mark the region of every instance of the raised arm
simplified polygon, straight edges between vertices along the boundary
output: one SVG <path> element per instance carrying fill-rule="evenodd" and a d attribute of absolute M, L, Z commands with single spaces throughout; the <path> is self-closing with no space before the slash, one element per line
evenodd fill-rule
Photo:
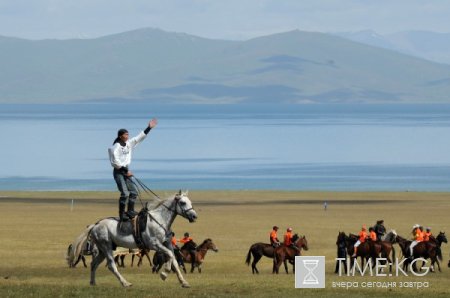
<path fill-rule="evenodd" d="M 147 128 L 136 136 L 130 139 L 130 144 L 133 148 L 137 146 L 139 143 L 143 141 L 152 128 L 156 127 L 156 126 L 158 122 L 156 118 L 155 118 L 150 121 L 149 122 Z"/>

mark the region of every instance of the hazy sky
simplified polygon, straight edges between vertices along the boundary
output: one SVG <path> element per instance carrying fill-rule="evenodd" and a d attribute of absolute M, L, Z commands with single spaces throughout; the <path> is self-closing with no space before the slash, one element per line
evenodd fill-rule
<path fill-rule="evenodd" d="M 404 30 L 426 30 L 440 32 L 450 32 L 450 1 L 443 0 L 331 0 L 207 0 L 30 0 L 0 0 L 0 35 L 37 39 L 48 38 L 90 38 L 145 27 L 155 27 L 170 31 L 184 32 L 205 37 L 227 39 L 243 39 L 295 29 L 326 32 L 353 31 L 372 29 L 380 33 L 391 33 Z"/>

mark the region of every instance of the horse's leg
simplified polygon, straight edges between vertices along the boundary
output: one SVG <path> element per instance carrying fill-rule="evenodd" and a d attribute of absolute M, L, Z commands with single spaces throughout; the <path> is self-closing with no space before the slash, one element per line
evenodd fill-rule
<path fill-rule="evenodd" d="M 170 273 L 172 266 L 174 267 L 177 277 L 179 281 L 182 285 L 182 287 L 188 288 L 190 287 L 189 283 L 185 280 L 180 270 L 177 262 L 173 252 L 162 244 L 158 243 L 156 243 L 156 251 L 160 251 L 168 257 L 168 261 L 166 262 L 163 270 L 160 274 L 161 279 L 164 280 L 167 278 L 168 273 Z"/>
<path fill-rule="evenodd" d="M 149 255 L 149 251 L 148 253 L 146 250 L 145 255 L 147 258 L 149 262 L 150 266 L 152 266 L 153 265 Z"/>
<path fill-rule="evenodd" d="M 132 285 L 132 284 L 125 280 L 122 276 L 118 271 L 116 266 L 112 250 L 108 247 L 104 247 L 107 248 L 103 251 L 106 251 L 106 257 L 108 268 L 118 279 L 121 283 L 123 287 L 128 287 Z M 122 262 L 123 264 L 123 260 L 122 258 Z"/>
<path fill-rule="evenodd" d="M 256 265 L 262 257 L 262 255 L 258 255 L 260 254 L 256 255 L 253 255 L 252 270 L 253 275 L 256 271 L 257 274 L 259 274 L 259 272 L 256 266 Z"/>
<path fill-rule="evenodd" d="M 83 255 L 82 257 L 82 261 L 85 268 L 87 268 L 86 261 L 85 257 Z"/>
<path fill-rule="evenodd" d="M 288 270 L 287 261 L 286 258 L 283 262 L 286 273 L 287 274 L 288 274 Z"/>
<path fill-rule="evenodd" d="M 78 264 L 81 259 L 81 255 L 79 255 L 76 262 L 70 266 L 74 268 L 75 268 L 77 264 Z"/>
<path fill-rule="evenodd" d="M 105 255 L 101 252 L 100 252 L 95 256 L 93 258 L 91 264 L 91 274 L 90 285 L 94 286 L 95 284 L 96 286 L 95 278 L 95 274 L 98 267 L 101 262 L 105 259 Z"/>
<path fill-rule="evenodd" d="M 122 255 L 120 258 L 121 262 L 121 266 L 119 267 L 125 268 L 124 261 L 124 259 L 126 255 Z"/>
<path fill-rule="evenodd" d="M 139 260 L 137 265 L 139 268 L 142 264 L 143 260 L 143 255 L 141 255 L 143 254 L 139 255 Z"/>
<path fill-rule="evenodd" d="M 131 266 L 132 268 L 134 264 L 135 254 L 132 254 L 132 258 L 131 256 L 132 259 Z"/>

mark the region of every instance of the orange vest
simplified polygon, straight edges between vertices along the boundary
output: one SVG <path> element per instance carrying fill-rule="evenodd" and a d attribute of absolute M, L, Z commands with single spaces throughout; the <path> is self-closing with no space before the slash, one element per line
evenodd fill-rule
<path fill-rule="evenodd" d="M 284 245 L 286 246 L 290 246 L 292 243 L 292 237 L 293 237 L 291 232 L 286 232 L 286 234 L 284 236 Z"/>
<path fill-rule="evenodd" d="M 430 232 L 424 232 L 423 237 L 424 241 L 428 241 L 430 240 L 430 236 L 433 234 Z"/>
<path fill-rule="evenodd" d="M 375 232 L 373 231 L 371 231 L 370 234 L 370 239 L 373 241 L 377 241 L 377 236 Z"/>
<path fill-rule="evenodd" d="M 418 228 L 416 231 L 415 240 L 418 241 L 423 241 L 424 239 L 423 231 L 422 233 Z"/>
<path fill-rule="evenodd" d="M 172 246 L 175 247 L 176 247 L 177 243 L 177 241 L 175 237 L 172 237 L 171 242 Z"/>
<path fill-rule="evenodd" d="M 179 240 L 179 242 L 184 244 L 188 242 L 194 240 L 190 237 L 183 237 L 183 238 Z"/>
<path fill-rule="evenodd" d="M 365 231 L 360 231 L 359 234 L 359 241 L 362 243 L 364 243 L 367 237 L 367 232 Z"/>
<path fill-rule="evenodd" d="M 270 234 L 271 243 L 272 242 L 277 242 L 277 231 L 273 230 L 272 230 Z"/>

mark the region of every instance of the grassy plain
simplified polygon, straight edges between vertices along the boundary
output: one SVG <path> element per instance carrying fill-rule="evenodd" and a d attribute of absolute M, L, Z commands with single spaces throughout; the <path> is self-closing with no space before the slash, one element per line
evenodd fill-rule
<path fill-rule="evenodd" d="M 356 233 L 362 224 L 372 225 L 378 219 L 384 219 L 387 229 L 394 228 L 401 236 L 408 236 L 413 224 L 418 223 L 432 227 L 435 233 L 450 228 L 450 193 L 391 193 L 377 192 L 367 193 L 228 191 L 191 191 L 189 195 L 199 216 L 197 223 L 190 224 L 181 217 L 176 219 L 173 228 L 178 237 L 188 230 L 197 242 L 210 237 L 220 249 L 218 253 L 208 252 L 202 273 L 187 274 L 186 278 L 193 288 L 182 289 L 173 274 L 164 282 L 150 271 L 149 265 L 130 268 L 130 259 L 126 260 L 127 267 L 119 270 L 134 287 L 124 289 L 110 272 L 103 266 L 97 272 L 97 287 L 89 287 L 89 270 L 79 265 L 74 270 L 67 267 L 64 257 L 67 246 L 87 225 L 107 216 L 115 216 L 117 212 L 117 194 L 110 192 L 0 192 L 0 297 L 235 297 L 240 296 L 275 297 L 299 296 L 308 297 L 339 297 L 356 296 L 363 297 L 390 296 L 417 297 L 425 295 L 449 297 L 450 268 L 447 267 L 450 246 L 443 245 L 442 273 L 431 273 L 424 277 L 339 277 L 334 274 L 334 259 L 336 255 L 336 237 L 339 231 Z M 326 289 L 294 289 L 294 275 L 281 273 L 277 276 L 271 274 L 272 261 L 265 258 L 259 262 L 260 275 L 251 275 L 251 269 L 244 262 L 249 247 L 253 242 L 267 241 L 269 232 L 275 223 L 283 230 L 290 225 L 299 234 L 306 235 L 310 249 L 303 255 L 324 255 L 326 259 Z M 342 281 L 379 281 L 383 282 L 428 281 L 431 287 L 425 289 L 405 288 L 365 288 L 351 289 L 333 288 L 331 283 Z M 322 210 L 325 199 L 328 203 L 328 211 Z M 74 202 L 73 211 L 70 206 L 73 198 Z"/>

